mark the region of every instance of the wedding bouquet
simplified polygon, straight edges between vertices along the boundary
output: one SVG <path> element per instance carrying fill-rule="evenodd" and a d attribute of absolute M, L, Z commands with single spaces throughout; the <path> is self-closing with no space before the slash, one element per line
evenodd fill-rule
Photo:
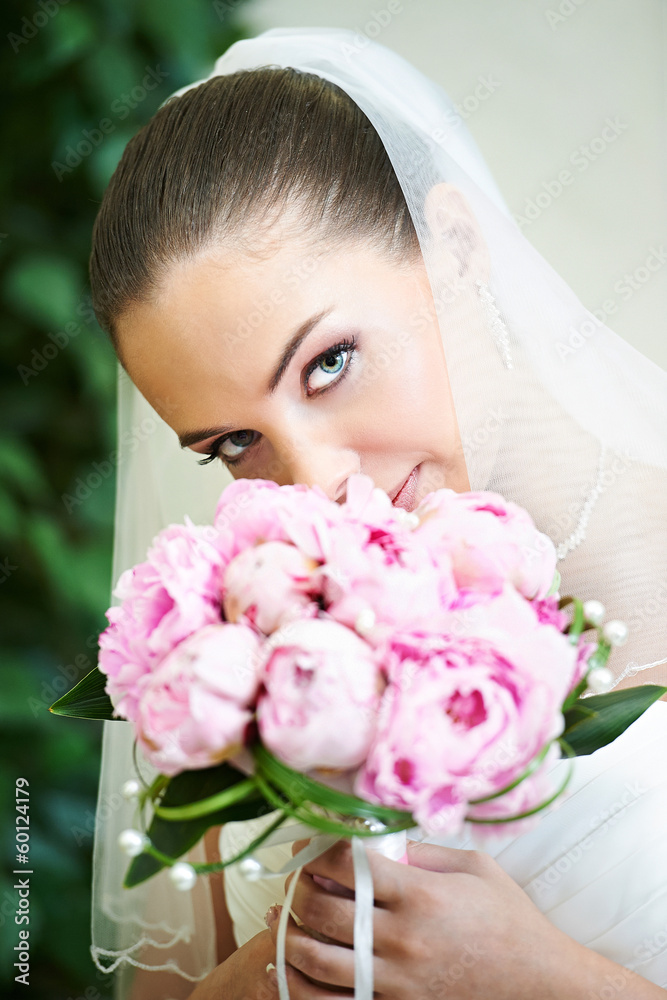
<path fill-rule="evenodd" d="M 426 833 L 458 833 L 466 822 L 490 833 L 520 830 L 563 793 L 569 775 L 554 788 L 548 774 L 556 758 L 590 753 L 615 738 L 667 689 L 651 685 L 605 694 L 614 678 L 605 665 L 612 645 L 623 643 L 627 633 L 621 621 L 602 622 L 605 612 L 600 602 L 560 596 L 555 548 L 522 508 L 493 493 L 435 490 L 412 513 L 395 506 L 367 475 L 350 477 L 345 504 L 332 503 L 318 487 L 281 486 L 266 480 L 236 480 L 219 499 L 213 526 L 171 525 L 155 537 L 145 561 L 122 574 L 113 593 L 122 602 L 106 611 L 109 625 L 100 636 L 99 666 L 50 708 L 57 714 L 129 720 L 141 751 L 160 773 L 151 784 L 130 780 L 123 793 L 137 798 L 138 828 L 125 831 L 120 841 L 132 859 L 124 884 L 133 887 L 167 865 L 177 886 L 189 889 L 195 877 L 249 856 L 289 816 L 327 835 L 377 837 L 420 826 Z M 193 866 L 178 860 L 211 827 L 276 811 L 277 820 L 239 854 L 215 864 Z"/>

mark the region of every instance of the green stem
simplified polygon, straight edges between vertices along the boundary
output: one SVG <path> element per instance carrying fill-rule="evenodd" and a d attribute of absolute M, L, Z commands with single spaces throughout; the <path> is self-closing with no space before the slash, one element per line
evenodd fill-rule
<path fill-rule="evenodd" d="M 177 863 L 178 860 L 164 854 L 156 848 L 150 842 L 144 849 L 144 853 L 148 854 L 170 867 Z"/>
<path fill-rule="evenodd" d="M 226 861 L 206 863 L 196 863 L 193 866 L 198 874 L 209 874 L 219 871 L 249 855 L 263 843 L 273 831 L 281 825 L 287 817 L 287 813 L 283 811 L 281 815 L 272 823 L 240 853 Z"/>
<path fill-rule="evenodd" d="M 162 774 L 158 774 L 152 783 L 143 793 L 145 798 L 154 801 L 163 789 L 169 784 L 170 778 L 166 775 Z"/>
<path fill-rule="evenodd" d="M 369 803 L 356 796 L 347 794 L 311 779 L 285 765 L 276 758 L 259 743 L 253 750 L 257 767 L 256 777 L 260 773 L 292 801 L 308 801 L 321 804 L 338 813 L 368 818 L 375 818 L 388 823 L 395 822 L 402 823 L 407 812 Z"/>
<path fill-rule="evenodd" d="M 240 782 L 210 797 L 181 806 L 173 807 L 155 806 L 154 811 L 156 815 L 168 820 L 188 820 L 207 815 L 227 807 L 250 796 L 258 788 L 253 778 Z"/>
<path fill-rule="evenodd" d="M 402 821 L 391 825 L 380 831 L 373 831 L 362 828 L 357 828 L 315 813 L 302 803 L 295 804 L 288 801 L 284 802 L 259 772 L 256 776 L 261 792 L 267 800 L 277 808 L 283 809 L 292 817 L 323 832 L 336 834 L 342 837 L 360 836 L 365 837 L 385 835 L 417 826 L 411 814 L 401 813 Z M 366 818 L 376 818 L 370 810 Z"/>
<path fill-rule="evenodd" d="M 512 782 L 500 790 L 487 796 L 469 800 L 469 805 L 475 805 L 490 801 L 503 795 L 517 787 L 520 783 L 532 774 L 543 761 L 552 743 L 548 743 L 543 748 L 538 756 L 534 758 L 524 771 Z"/>
<path fill-rule="evenodd" d="M 532 816 L 548 807 L 557 798 L 564 792 L 571 779 L 574 769 L 572 758 L 576 755 L 570 746 L 561 737 L 558 741 L 565 750 L 569 759 L 569 768 L 565 779 L 560 786 L 549 798 L 533 809 L 508 817 L 504 817 L 484 819 L 476 819 L 472 816 L 466 815 L 465 820 L 472 823 L 480 824 L 493 825 L 501 823 L 508 823 Z"/>
<path fill-rule="evenodd" d="M 568 635 L 570 642 L 574 645 L 576 645 L 583 629 L 584 625 L 584 615 L 582 602 L 578 598 L 574 598 L 574 619 L 568 631 Z"/>

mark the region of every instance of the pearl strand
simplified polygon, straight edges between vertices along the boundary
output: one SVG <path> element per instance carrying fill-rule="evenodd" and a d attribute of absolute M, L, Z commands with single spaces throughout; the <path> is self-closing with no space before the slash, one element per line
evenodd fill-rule
<path fill-rule="evenodd" d="M 603 489 L 602 478 L 606 453 L 605 445 L 602 445 L 598 462 L 596 482 L 586 496 L 583 505 L 576 528 L 566 539 L 557 545 L 556 552 L 558 561 L 563 559 L 585 539 L 587 526 L 594 507 Z"/>
<path fill-rule="evenodd" d="M 506 369 L 513 369 L 513 363 L 508 330 L 501 316 L 489 287 L 478 279 L 476 283 L 479 295 L 485 309 L 490 332 L 502 361 Z"/>

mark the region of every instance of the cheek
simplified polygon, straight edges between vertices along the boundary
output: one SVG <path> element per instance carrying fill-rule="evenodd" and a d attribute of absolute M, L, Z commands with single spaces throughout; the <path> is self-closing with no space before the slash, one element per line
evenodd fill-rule
<path fill-rule="evenodd" d="M 374 352 L 364 373 L 368 384 L 362 395 L 366 409 L 374 414 L 374 421 L 386 436 L 391 435 L 394 440 L 403 439 L 417 447 L 428 447 L 438 451 L 449 452 L 456 442 L 457 434 L 450 389 L 443 360 L 441 347 L 423 332 L 412 336 L 406 344 L 392 346 L 390 341 Z"/>

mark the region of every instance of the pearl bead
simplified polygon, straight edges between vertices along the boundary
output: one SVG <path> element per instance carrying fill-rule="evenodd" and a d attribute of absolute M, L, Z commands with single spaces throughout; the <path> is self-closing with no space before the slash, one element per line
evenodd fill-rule
<path fill-rule="evenodd" d="M 603 444 L 599 456 L 596 482 L 584 499 L 578 523 L 575 529 L 570 536 L 556 547 L 557 559 L 562 560 L 582 542 L 586 536 L 587 526 L 594 507 L 603 489 L 602 480 L 606 450 Z"/>
<path fill-rule="evenodd" d="M 362 634 L 366 634 L 372 630 L 376 622 L 376 617 L 375 613 L 372 609 L 367 608 L 360 611 L 357 616 L 355 622 L 355 628 L 358 633 Z"/>
<path fill-rule="evenodd" d="M 238 864 L 238 868 L 241 875 L 248 881 L 258 881 L 263 875 L 265 870 L 263 865 L 253 857 L 244 857 Z"/>
<path fill-rule="evenodd" d="M 182 891 L 187 891 L 192 889 L 197 878 L 197 874 L 193 866 L 186 862 L 178 862 L 169 869 L 169 877 L 176 888 Z"/>
<path fill-rule="evenodd" d="M 605 614 L 605 607 L 599 600 L 588 600 L 583 605 L 583 609 L 585 617 L 592 625 L 596 626 L 600 625 Z"/>
<path fill-rule="evenodd" d="M 609 691 L 614 681 L 614 676 L 611 671 L 605 667 L 601 667 L 591 671 L 588 676 L 588 685 L 593 692 L 597 694 L 602 694 Z"/>
<path fill-rule="evenodd" d="M 356 817 L 353 822 L 353 824 L 357 829 L 366 830 L 375 833 L 379 833 L 386 829 L 386 824 L 375 818 L 370 818 Z"/>
<path fill-rule="evenodd" d="M 141 787 L 139 781 L 135 779 L 130 779 L 124 783 L 121 789 L 121 795 L 127 800 L 132 800 L 138 797 L 141 790 Z"/>
<path fill-rule="evenodd" d="M 127 829 L 122 831 L 118 838 L 118 843 L 122 851 L 130 857 L 135 857 L 142 853 L 144 849 L 150 842 L 148 837 L 143 833 L 134 829 Z"/>
<path fill-rule="evenodd" d="M 623 621 L 617 620 L 613 620 L 606 623 L 603 627 L 603 635 L 612 646 L 619 646 L 624 645 L 628 638 L 628 630 L 627 626 Z"/>
<path fill-rule="evenodd" d="M 395 508 L 397 519 L 402 526 L 410 530 L 416 528 L 420 523 L 420 519 L 415 513 L 400 507 Z"/>

